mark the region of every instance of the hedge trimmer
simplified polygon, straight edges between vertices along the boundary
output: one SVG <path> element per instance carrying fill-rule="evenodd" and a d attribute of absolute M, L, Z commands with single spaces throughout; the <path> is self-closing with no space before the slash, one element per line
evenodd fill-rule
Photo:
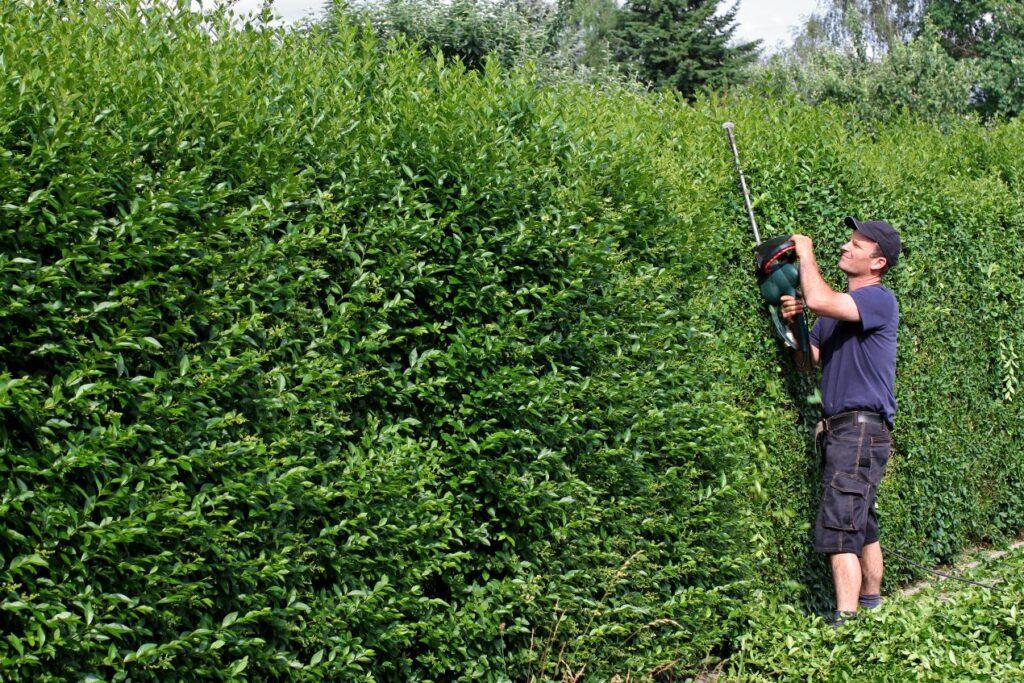
<path fill-rule="evenodd" d="M 728 121 L 722 125 L 727 134 L 740 184 L 748 217 L 756 245 L 754 249 L 756 275 L 761 294 L 768 306 L 776 334 L 785 344 L 804 356 L 801 360 L 809 358 L 810 348 L 806 322 L 802 313 L 795 318 L 796 330 L 795 334 L 781 318 L 779 312 L 782 296 L 787 295 L 799 298 L 799 272 L 796 262 L 796 251 L 790 235 L 780 236 L 762 242 L 759 232 L 733 134 L 734 123 Z"/>

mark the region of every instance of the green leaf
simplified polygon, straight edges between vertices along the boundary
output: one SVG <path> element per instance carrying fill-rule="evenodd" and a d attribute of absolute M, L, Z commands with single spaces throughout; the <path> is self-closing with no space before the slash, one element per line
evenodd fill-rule
<path fill-rule="evenodd" d="M 156 643 L 145 643 L 138 648 L 136 652 L 136 656 L 137 658 L 141 657 L 148 652 L 156 649 L 157 645 Z"/>
<path fill-rule="evenodd" d="M 36 553 L 18 556 L 11 560 L 8 570 L 13 572 L 24 566 L 33 566 L 48 567 L 48 562 L 40 554 Z"/>
<path fill-rule="evenodd" d="M 229 675 L 238 675 L 247 668 L 248 662 L 248 656 L 244 656 L 233 663 L 229 669 Z"/>

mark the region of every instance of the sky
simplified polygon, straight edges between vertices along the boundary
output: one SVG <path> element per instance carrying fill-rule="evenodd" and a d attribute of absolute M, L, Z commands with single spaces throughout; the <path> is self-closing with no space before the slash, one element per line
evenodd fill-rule
<path fill-rule="evenodd" d="M 737 17 L 738 28 L 736 38 L 742 41 L 759 39 L 763 40 L 766 51 L 770 52 L 782 45 L 788 45 L 791 41 L 791 29 L 801 23 L 801 19 L 815 10 L 819 0 L 741 0 Z M 310 15 L 319 15 L 324 4 L 323 0 L 274 0 L 274 11 L 286 22 L 291 22 Z M 261 0 L 238 0 L 236 7 L 243 11 L 251 11 L 261 6 Z M 729 3 L 723 3 L 723 7 L 730 6 Z"/>
<path fill-rule="evenodd" d="M 737 27 L 736 37 L 744 41 L 759 39 L 763 40 L 763 46 L 768 53 L 776 50 L 780 43 L 787 47 L 792 41 L 791 30 L 802 23 L 802 19 L 813 12 L 817 8 L 818 0 L 741 0 L 737 16 Z"/>

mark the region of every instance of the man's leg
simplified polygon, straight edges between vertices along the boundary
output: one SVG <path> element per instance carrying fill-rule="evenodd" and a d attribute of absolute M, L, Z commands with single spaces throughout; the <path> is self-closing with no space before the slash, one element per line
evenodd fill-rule
<path fill-rule="evenodd" d="M 862 580 L 860 592 L 860 603 L 865 607 L 874 607 L 880 603 L 880 592 L 884 569 L 883 556 L 879 541 L 864 545 L 860 562 Z"/>
<path fill-rule="evenodd" d="M 836 594 L 836 610 L 842 612 L 857 612 L 859 596 L 861 590 L 861 565 L 855 553 L 837 553 L 830 555 L 830 559 Z"/>

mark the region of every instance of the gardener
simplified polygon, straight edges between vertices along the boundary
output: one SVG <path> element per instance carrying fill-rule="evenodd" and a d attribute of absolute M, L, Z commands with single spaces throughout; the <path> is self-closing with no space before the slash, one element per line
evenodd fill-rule
<path fill-rule="evenodd" d="M 874 506 L 877 489 L 891 452 L 895 408 L 894 385 L 899 308 L 893 293 L 881 283 L 886 272 L 896 265 L 902 246 L 897 232 L 886 221 L 858 221 L 848 216 L 844 222 L 854 232 L 843 246 L 838 266 L 847 275 L 847 292 L 833 291 L 821 276 L 809 237 L 793 234 L 800 271 L 800 283 L 807 308 L 819 316 L 810 333 L 811 365 L 822 364 L 822 403 L 824 419 L 819 423 L 817 437 L 823 439 L 825 460 L 822 481 L 822 497 L 815 528 L 815 550 L 829 555 L 836 594 L 836 626 L 855 613 L 858 607 L 875 608 L 880 602 L 883 561 Z M 780 313 L 792 326 L 794 317 L 803 310 L 803 302 L 784 295 Z"/>

